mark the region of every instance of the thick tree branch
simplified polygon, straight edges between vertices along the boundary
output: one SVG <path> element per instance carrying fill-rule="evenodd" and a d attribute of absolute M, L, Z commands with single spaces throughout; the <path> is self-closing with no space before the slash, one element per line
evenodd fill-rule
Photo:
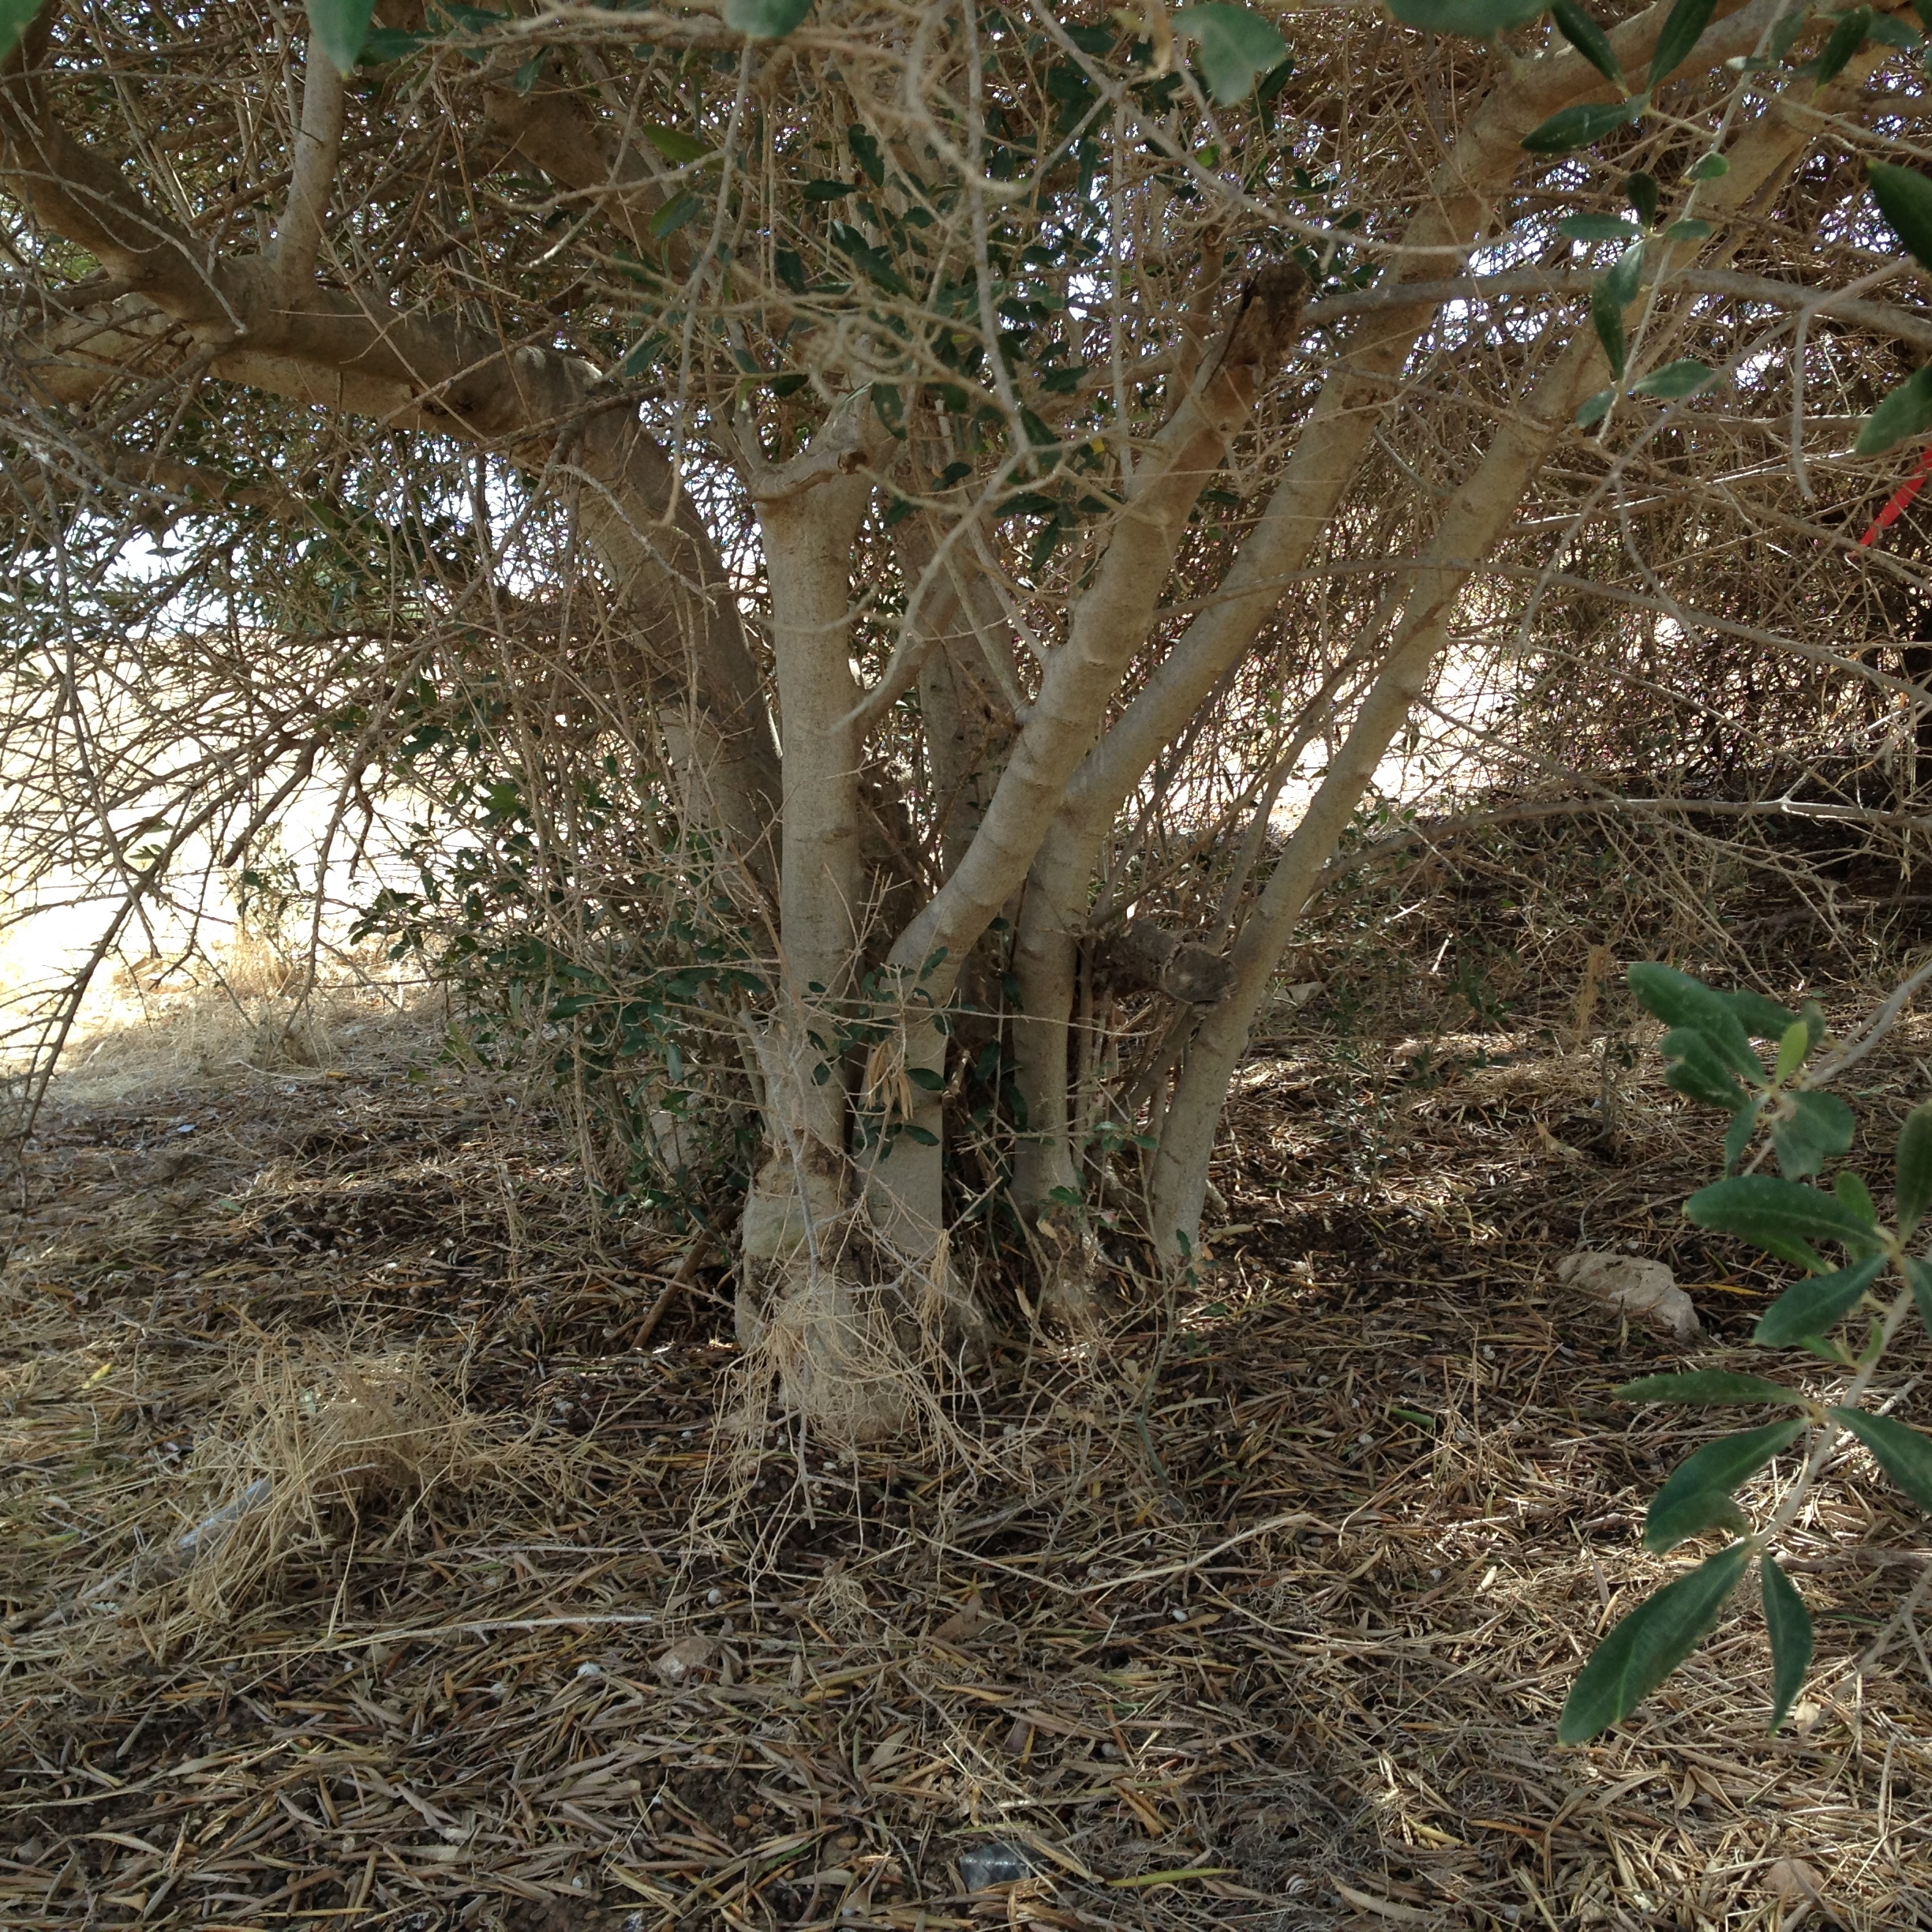
<path fill-rule="evenodd" d="M 1073 608 L 1066 642 L 1047 660 L 1037 696 L 979 830 L 961 864 L 895 945 L 892 958 L 902 968 L 921 969 L 936 953 L 945 955 L 934 997 L 949 989 L 960 961 L 1024 878 L 1076 765 L 1091 743 L 1121 678 L 1143 642 L 1189 512 L 1296 334 L 1307 286 L 1306 275 L 1293 263 L 1263 271 L 1246 289 L 1203 374 L 1148 449 L 1089 586 Z"/>
<path fill-rule="evenodd" d="M 1396 404 L 1401 373 L 1446 297 L 1426 275 L 1397 279 L 1350 335 L 1263 515 L 1221 584 L 1215 601 L 1197 616 L 1083 765 L 1068 796 L 1067 818 L 1082 837 L 1096 837 L 1166 740 L 1197 708 L 1229 667 L 1238 661 L 1323 537 L 1369 447 L 1377 422 Z M 1419 212 L 1401 238 L 1406 251 L 1473 248 L 1492 220 L 1492 203 L 1526 165 L 1521 137 L 1560 108 L 1608 92 L 1608 83 L 1577 53 L 1516 63 L 1469 122 L 1432 180 Z M 1752 51 L 1786 0 L 1750 0 L 1706 31 L 1693 57 L 1702 69 Z M 1626 72 L 1638 72 L 1649 56 L 1670 7 L 1661 0 L 1611 36 Z"/>
<path fill-rule="evenodd" d="M 1873 301 L 1834 288 L 1744 273 L 1705 264 L 1691 264 L 1672 273 L 1672 287 L 1694 293 L 1724 294 L 1743 301 L 1835 316 L 1881 336 L 1932 350 L 1932 316 L 1924 311 Z M 1494 275 L 1402 284 L 1389 290 L 1371 290 L 1331 298 L 1310 305 L 1303 324 L 1309 330 L 1384 310 L 1421 294 L 1441 301 L 1558 294 L 1583 298 L 1597 278 L 1589 271 L 1556 269 L 1513 271 Z"/>
<path fill-rule="evenodd" d="M 0 181 L 45 227 L 88 249 L 129 290 L 107 328 L 43 373 L 54 395 L 104 380 L 118 350 L 145 352 L 175 327 L 208 353 L 213 374 L 295 400 L 470 438 L 541 474 L 567 447 L 571 467 L 588 482 L 579 508 L 586 531 L 633 609 L 659 704 L 685 717 L 681 753 L 695 793 L 756 877 L 776 883 L 771 844 L 780 792 L 777 761 L 759 683 L 717 547 L 657 444 L 619 401 L 603 392 L 595 366 L 544 347 L 517 345 L 455 317 L 401 311 L 363 292 L 308 286 L 298 308 L 284 304 L 279 258 L 223 258 L 149 207 L 110 160 L 74 139 L 54 118 L 39 60 L 47 42 L 43 24 L 0 84 Z"/>
<path fill-rule="evenodd" d="M 1376 291 L 1319 397 L 1271 499 L 1217 591 L 1077 770 L 1032 867 L 1015 951 L 1023 994 L 1020 1050 L 1033 1135 L 1020 1146 L 1017 1185 L 1022 1200 L 1036 1203 L 1071 1181 L 1072 1153 L 1056 1092 L 1067 1058 L 1067 998 L 1088 881 L 1100 842 L 1141 775 L 1248 650 L 1289 584 L 1305 569 L 1346 497 L 1380 421 L 1401 395 L 1400 375 L 1455 283 L 1417 276 Z M 1448 243 L 1473 246 L 1489 221 L 1492 201 L 1525 166 L 1521 135 L 1560 107 L 1604 90 L 1603 78 L 1574 54 L 1515 65 L 1464 128 L 1402 242 L 1422 260 Z M 1755 0 L 1705 32 L 1695 58 L 1711 65 L 1754 49 L 1784 0 Z M 1614 40 L 1629 71 L 1648 58 L 1668 9 L 1661 3 L 1617 30 Z M 1775 108 L 1746 146 L 1789 155 L 1793 136 Z M 1765 170 L 1735 166 L 1719 200 L 1757 191 Z"/>
<path fill-rule="evenodd" d="M 1451 502 L 1415 578 L 1381 668 L 1252 909 L 1233 951 L 1234 981 L 1227 998 L 1209 1011 L 1186 1054 L 1152 1163 L 1150 1208 L 1154 1237 L 1170 1257 L 1184 1255 L 1196 1245 L 1211 1148 L 1225 1095 L 1277 967 L 1312 890 L 1383 758 L 1425 687 L 1448 635 L 1455 606 L 1479 565 L 1503 535 L 1522 496 L 1570 425 L 1578 406 L 1608 371 L 1593 331 L 1578 331 L 1542 379 L 1525 411 L 1504 421 L 1474 474 Z M 1754 126 L 1733 150 L 1730 174 L 1710 185 L 1707 205 L 1738 207 L 1760 195 L 1795 164 L 1810 144 L 1785 116 L 1770 114 Z M 1876 54 L 1848 66 L 1840 86 L 1856 88 Z M 1665 318 L 1657 347 L 1680 316 Z"/>
<path fill-rule="evenodd" d="M 1503 427 L 1444 520 L 1426 560 L 1433 564 L 1416 583 L 1380 671 L 1249 915 L 1233 953 L 1233 985 L 1226 998 L 1209 1011 L 1188 1053 L 1154 1159 L 1151 1208 L 1156 1240 L 1165 1252 L 1185 1253 L 1196 1243 L 1210 1151 L 1228 1084 L 1309 891 L 1353 815 L 1362 792 L 1425 683 L 1470 571 L 1460 560 L 1482 556 L 1507 524 L 1524 487 L 1566 429 L 1577 406 L 1601 376 L 1601 353 L 1593 335 L 1578 334 L 1539 386 L 1533 408 Z"/>
<path fill-rule="evenodd" d="M 343 77 L 313 33 L 307 46 L 300 125 L 296 133 L 291 185 L 274 245 L 276 306 L 285 310 L 294 308 L 314 279 L 328 199 L 333 187 L 344 125 L 346 97 Z"/>
<path fill-rule="evenodd" d="M 624 238 L 640 257 L 648 258 L 662 250 L 673 274 L 689 269 L 690 242 L 680 230 L 661 242 L 651 232 L 650 223 L 677 192 L 676 181 L 667 185 L 652 156 L 635 145 L 616 146 L 605 139 L 592 115 L 578 96 L 562 88 L 541 86 L 525 94 L 505 88 L 492 88 L 484 101 L 484 125 L 505 143 L 505 157 L 519 155 L 571 193 L 585 212 L 593 212 Z"/>
<path fill-rule="evenodd" d="M 1028 1133 L 1018 1148 L 1015 1189 L 1021 1201 L 1037 1209 L 1076 1183 L 1065 1089 L 1071 998 L 1089 879 L 1100 843 L 1134 785 L 1241 657 L 1326 536 L 1399 388 L 1401 375 L 1445 298 L 1445 283 L 1419 274 L 1374 292 L 1376 304 L 1347 337 L 1268 504 L 1215 593 L 1076 770 L 1032 859 L 1016 941 L 1015 964 L 1022 992 L 1015 1043 L 1028 1107 Z M 1578 54 L 1514 66 L 1462 129 L 1402 239 L 1410 259 L 1428 264 L 1433 252 L 1472 247 L 1491 221 L 1493 201 L 1523 167 L 1521 134 L 1560 107 L 1604 90 L 1604 79 Z M 1646 57 L 1667 9 L 1661 4 L 1617 31 L 1619 55 L 1627 64 Z M 1731 30 L 1747 49 L 1762 28 Z M 1756 0 L 1761 13 L 1780 0 Z"/>

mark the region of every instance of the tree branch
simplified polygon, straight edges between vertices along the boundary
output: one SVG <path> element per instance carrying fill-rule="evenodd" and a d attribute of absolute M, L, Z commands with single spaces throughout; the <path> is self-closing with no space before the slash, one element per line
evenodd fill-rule
<path fill-rule="evenodd" d="M 1574 410 L 1607 368 L 1593 333 L 1578 331 L 1538 384 L 1527 408 L 1503 423 L 1478 467 L 1444 512 L 1377 676 L 1258 899 L 1234 949 L 1234 983 L 1227 998 L 1209 1012 L 1182 1065 L 1153 1163 L 1150 1208 L 1156 1240 L 1170 1256 L 1188 1251 L 1197 1235 L 1215 1128 L 1229 1084 L 1274 972 L 1313 889 L 1378 765 L 1417 699 L 1447 637 L 1452 611 L 1481 560 L 1500 538 L 1522 494 L 1571 422 Z M 1769 115 L 1736 144 L 1730 173 L 1711 185 L 1711 201 L 1735 208 L 1785 174 L 1809 145 L 1806 137 Z M 1855 62 L 1846 71 L 1848 84 L 1856 84 Z"/>
<path fill-rule="evenodd" d="M 767 886 L 776 878 L 770 849 L 780 796 L 778 762 L 756 668 L 743 635 L 731 585 L 711 537 L 655 440 L 604 389 L 596 366 L 543 346 L 517 344 L 455 317 L 402 311 L 365 291 L 310 286 L 297 310 L 281 302 L 279 258 L 212 256 L 197 238 L 155 212 L 104 153 L 77 142 L 54 117 L 37 61 L 46 48 L 46 13 L 0 78 L 0 181 L 46 228 L 92 252 L 107 271 L 212 354 L 213 374 L 297 401 L 459 436 L 499 450 L 524 469 L 548 474 L 567 444 L 575 467 L 593 485 L 580 507 L 586 532 L 634 612 L 658 702 L 697 730 L 687 758 L 739 856 Z M 147 349 L 165 333 L 138 310 L 115 316 L 116 344 Z"/>
<path fill-rule="evenodd" d="M 1245 653 L 1329 526 L 1368 449 L 1376 425 L 1398 401 L 1400 375 L 1443 301 L 1467 293 L 1466 279 L 1400 280 L 1370 294 L 1261 517 L 1223 579 L 1215 601 L 1197 616 L 1084 763 L 1069 797 L 1069 811 L 1095 837 L 1171 734 L 1204 702 L 1220 676 Z M 1492 204 L 1524 166 L 1521 135 L 1560 108 L 1605 91 L 1608 84 L 1578 54 L 1515 64 L 1474 114 L 1434 175 L 1400 245 L 1409 254 L 1473 247 L 1490 219 Z M 1706 30 L 1694 58 L 1705 68 L 1751 51 L 1786 0 L 1753 0 Z M 1634 72 L 1649 55 L 1670 9 L 1661 0 L 1611 36 L 1626 71 Z M 1316 306 L 1309 319 L 1335 317 L 1350 296 Z"/>
<path fill-rule="evenodd" d="M 1074 607 L 1065 642 L 1047 659 L 1036 698 L 979 829 L 960 865 L 897 942 L 891 957 L 899 966 L 918 968 L 942 949 L 947 962 L 934 997 L 949 989 L 966 953 L 1023 879 L 1058 807 L 1068 781 L 1098 730 L 1120 680 L 1143 642 L 1192 505 L 1224 459 L 1228 440 L 1251 414 L 1256 396 L 1295 337 L 1308 284 L 1297 264 L 1264 270 L 1246 289 L 1203 374 L 1149 447 L 1089 586 Z"/>
<path fill-rule="evenodd" d="M 1838 316 L 1880 335 L 1932 350 L 1932 315 L 1898 305 L 1871 301 L 1839 290 L 1693 264 L 1671 273 L 1670 287 L 1692 292 L 1729 295 L 1744 301 Z M 1554 294 L 1586 298 L 1596 277 L 1589 271 L 1532 269 L 1481 276 L 1401 283 L 1385 290 L 1374 289 L 1335 296 L 1310 305 L 1304 317 L 1304 328 L 1311 331 L 1355 316 L 1376 314 L 1423 296 L 1440 301 Z"/>
<path fill-rule="evenodd" d="M 676 193 L 678 184 L 656 170 L 647 152 L 633 146 L 615 147 L 604 140 L 592 116 L 575 95 L 563 88 L 541 87 L 526 95 L 504 88 L 492 89 L 485 102 L 485 125 L 506 142 L 506 155 L 520 155 L 616 230 L 641 256 L 665 249 L 668 267 L 674 273 L 688 270 L 691 257 L 688 238 L 680 230 L 661 242 L 651 234 L 650 223 Z"/>
<path fill-rule="evenodd" d="M 346 100 L 344 79 L 313 33 L 307 45 L 301 122 L 295 136 L 291 185 L 274 245 L 276 306 L 284 309 L 294 308 L 315 275 L 328 198 L 333 185 L 343 132 Z"/>

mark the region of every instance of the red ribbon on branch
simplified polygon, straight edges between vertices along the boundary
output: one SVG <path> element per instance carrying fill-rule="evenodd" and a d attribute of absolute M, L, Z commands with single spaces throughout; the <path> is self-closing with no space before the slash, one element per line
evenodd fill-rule
<path fill-rule="evenodd" d="M 1911 476 L 1895 492 L 1859 541 L 1860 547 L 1871 546 L 1883 531 L 1890 526 L 1911 504 L 1932 474 L 1932 445 L 1928 445 Z"/>

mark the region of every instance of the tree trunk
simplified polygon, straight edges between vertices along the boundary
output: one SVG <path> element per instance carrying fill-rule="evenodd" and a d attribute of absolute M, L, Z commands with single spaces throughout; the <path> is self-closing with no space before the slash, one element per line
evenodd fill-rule
<path fill-rule="evenodd" d="M 1565 198 L 1563 169 L 1526 160 L 1524 134 L 1559 110 L 1603 99 L 1608 84 L 1554 38 L 1534 57 L 1481 55 L 1495 82 L 1417 172 L 1377 161 L 1376 219 L 1346 245 L 1389 271 L 1335 292 L 1331 370 L 1311 406 L 1264 416 L 1243 470 L 1273 481 L 1259 520 L 1189 528 L 1204 489 L 1301 333 L 1305 277 L 1285 264 L 1260 267 L 1216 331 L 1226 276 L 1263 263 L 1275 230 L 1219 169 L 1110 138 L 1107 246 L 1113 266 L 1110 400 L 1048 164 L 1023 197 L 990 185 L 985 86 L 1014 43 L 915 9 L 917 40 L 878 61 L 878 35 L 841 38 L 836 74 L 817 28 L 781 50 L 745 42 L 713 9 L 659 23 L 692 66 L 637 62 L 635 91 L 602 63 L 601 28 L 548 51 L 519 88 L 492 57 L 444 73 L 427 143 L 380 156 L 408 77 L 339 74 L 312 51 L 298 123 L 259 122 L 260 77 L 204 77 L 211 99 L 225 82 L 240 141 L 222 170 L 170 174 L 157 121 L 176 109 L 99 104 L 98 76 L 120 58 L 86 12 L 50 0 L 0 69 L 0 183 L 35 249 L 16 264 L 40 306 L 14 346 L 21 383 L 50 417 L 71 404 L 82 446 L 126 433 L 107 474 L 158 486 L 194 467 L 140 447 L 169 382 L 224 382 L 414 434 L 432 479 L 454 439 L 569 515 L 552 519 L 565 573 L 579 535 L 599 560 L 627 687 L 647 691 L 682 793 L 680 822 L 755 930 L 769 930 L 777 984 L 746 1023 L 766 1140 L 743 1214 L 740 1325 L 776 1366 L 787 1400 L 818 1425 L 858 1435 L 891 1425 L 920 1320 L 966 1306 L 952 1282 L 942 1140 L 962 1033 L 1009 1024 L 1023 1115 L 1012 1194 L 1039 1260 L 1035 1285 L 1050 1319 L 1083 1320 L 1097 1255 L 1085 1138 L 1109 1090 L 1112 987 L 1131 986 L 1179 1002 L 1137 1087 L 1158 1125 L 1146 1178 L 1155 1234 L 1170 1257 L 1197 1242 L 1208 1161 L 1230 1078 L 1309 891 L 1426 686 L 1458 604 L 1582 392 L 1600 379 L 1578 289 L 1559 310 L 1582 331 L 1561 355 L 1527 352 L 1512 329 L 1461 361 L 1443 286 L 1534 174 L 1529 202 Z M 1397 586 L 1364 629 L 1369 645 L 1329 674 L 1292 734 L 1333 726 L 1338 690 L 1365 693 L 1345 742 L 1239 933 L 1219 957 L 1267 834 L 1273 771 L 1236 773 L 1238 796 L 1262 801 L 1210 945 L 1140 920 L 1104 946 L 1095 930 L 1095 882 L 1125 811 L 1249 650 L 1287 593 L 1361 564 Z M 1698 214 L 1745 209 L 1703 264 L 1773 234 L 1773 179 L 1853 104 L 1885 49 L 1861 53 L 1808 101 L 1731 95 L 1709 133 L 1729 174 L 1668 190 Z M 1502 425 L 1452 496 L 1413 474 L 1393 507 L 1365 504 L 1359 478 L 1376 438 Z M 522 180 L 439 235 L 436 254 L 384 264 L 413 170 L 434 190 L 541 170 L 558 192 L 532 197 Z M 735 463 L 769 570 L 771 677 L 740 616 L 739 526 L 711 492 Z M 1750 54 L 1784 0 L 1716 0 L 1697 73 Z M 1678 281 L 1631 314 L 1631 376 L 1656 365 L 1690 301 Z M 876 490 L 897 567 L 855 596 L 853 558 Z M 1610 34 L 1634 76 L 1672 16 L 1667 0 Z M 239 209 L 281 198 L 273 244 L 230 249 Z M 814 182 L 773 167 L 844 142 L 853 166 Z M 1080 567 L 1011 520 L 1045 512 L 1078 541 Z M 1200 601 L 1158 662 L 1149 661 L 1163 598 Z M 863 689 L 852 638 L 882 633 L 886 672 Z M 357 480 L 338 490 L 354 504 L 366 440 L 338 423 L 336 455 Z M 215 477 L 211 500 L 232 510 L 264 485 Z M 459 600 L 406 599 L 410 622 L 462 612 Z M 1357 514 L 1387 518 L 1388 545 L 1364 555 Z M 480 507 L 477 589 L 500 560 Z M 1060 251 L 1022 245 L 1030 222 L 1061 230 Z M 92 260 L 101 276 L 62 282 L 59 264 Z M 260 69 L 279 83 L 296 70 L 273 51 Z M 1430 373 L 1454 367 L 1445 414 Z M 534 736 L 516 755 L 540 787 Z"/>
<path fill-rule="evenodd" d="M 1084 1201 L 1071 1099 L 1080 927 L 1084 925 L 1091 856 L 1080 842 L 1061 834 L 1058 821 L 1029 872 L 1014 949 L 1013 968 L 1020 1000 L 1013 1028 L 1017 1085 L 1026 1112 L 1017 1141 L 1013 1189 L 1017 1206 L 1035 1234 L 1035 1298 L 1043 1319 L 1077 1329 L 1091 1320 L 1094 1269 L 1097 1252 Z"/>
<path fill-rule="evenodd" d="M 1416 572 L 1399 625 L 1377 677 L 1240 934 L 1230 993 L 1208 1013 L 1189 1046 L 1161 1125 L 1149 1183 L 1150 1231 L 1160 1252 L 1178 1263 L 1198 1249 L 1209 1165 L 1228 1091 L 1275 974 L 1322 869 L 1332 856 L 1376 769 L 1427 685 L 1459 595 L 1503 535 L 1523 494 L 1565 432 L 1582 402 L 1609 376 L 1593 331 L 1578 331 L 1521 414 L 1503 424 L 1469 484 L 1459 492 Z M 1728 174 L 1705 185 L 1703 205 L 1713 210 L 1745 207 L 1788 171 L 1809 148 L 1809 131 L 1784 112 L 1773 112 L 1735 144 Z M 1820 97 L 1819 107 L 1845 104 L 1883 55 L 1867 51 Z M 1645 346 L 1648 362 L 1663 360 L 1682 314 L 1655 316 Z"/>
<path fill-rule="evenodd" d="M 865 908 L 859 795 L 858 692 L 849 659 L 851 553 L 871 497 L 869 481 L 836 473 L 758 506 L 771 602 L 784 784 L 780 878 L 780 984 L 776 1006 L 755 1042 L 766 1147 L 747 1198 L 740 1234 L 739 1339 L 772 1361 L 788 1406 L 839 1436 L 858 1437 L 893 1428 L 904 1418 L 903 1402 L 888 1372 L 895 1311 L 882 1307 L 852 1208 L 845 1036 Z"/>

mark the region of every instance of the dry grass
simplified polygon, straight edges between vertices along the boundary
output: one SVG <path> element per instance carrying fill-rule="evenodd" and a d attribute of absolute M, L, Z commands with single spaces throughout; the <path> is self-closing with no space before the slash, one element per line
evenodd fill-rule
<path fill-rule="evenodd" d="M 95 1577 L 51 1613 L 45 1626 L 72 1634 L 79 1654 L 95 1638 L 116 1652 L 131 1623 L 160 1652 L 191 1645 L 272 1591 L 294 1567 L 346 1546 L 352 1553 L 372 1522 L 406 1538 L 412 1511 L 440 1495 L 474 1488 L 485 1470 L 501 1473 L 515 1463 L 514 1446 L 492 1455 L 479 1424 L 426 1374 L 421 1350 L 406 1348 L 364 1358 L 331 1342 L 305 1339 L 265 1342 L 216 1372 L 206 1433 L 181 1463 L 178 1481 L 135 1492 L 146 1511 L 129 1511 L 117 1526 L 134 1552 L 118 1568 Z M 38 1376 L 13 1401 L 48 1399 L 47 1383 Z M 103 1378 L 98 1367 L 80 1381 L 77 1392 L 90 1392 Z"/>
<path fill-rule="evenodd" d="M 1932 1668 L 1900 1601 L 1932 1571 L 1924 1525 L 1856 1466 L 1825 1487 L 1791 1550 L 1819 1616 L 1820 1659 L 1795 1726 L 1766 1735 L 1767 1657 L 1750 1605 L 1616 1739 L 1582 1752 L 1556 1748 L 1555 1713 L 1593 1635 L 1667 1569 L 1636 1548 L 1643 1503 L 1702 1425 L 1612 1405 L 1609 1388 L 1672 1355 L 1556 1286 L 1552 1263 L 1579 1235 L 1671 1260 L 1713 1331 L 1695 1359 L 1734 1361 L 1768 1283 L 1676 1215 L 1709 1150 L 1643 1074 L 1496 1031 L 1427 1043 L 1335 1041 L 1256 1065 L 1236 1106 L 1216 1267 L 1163 1331 L 1151 1310 L 1105 1354 L 1008 1348 L 951 1399 L 944 1431 L 836 1458 L 777 1433 L 751 1458 L 717 1416 L 733 1350 L 725 1277 L 701 1268 L 644 1347 L 635 1346 L 683 1251 L 668 1241 L 586 1235 L 560 1140 L 477 1076 L 378 1074 L 56 1108 L 34 1159 L 35 1199 L 6 1280 L 8 1718 L 0 1890 L 12 1926 L 784 1926 L 1359 1927 L 1896 1927 L 1932 1923 Z M 180 1574 L 98 1592 L 266 1476 L 271 1490 Z M 1876 1146 L 1932 1043 L 1921 1027 L 1862 1070 Z M 1036 1874 L 1009 1894 L 965 1895 L 959 1855 L 991 1839 L 1020 1847 Z M 1932 1356 L 1916 1342 L 1887 1377 L 1910 1415 Z"/>
<path fill-rule="evenodd" d="M 237 1391 L 215 1415 L 183 1471 L 185 1482 L 204 1492 L 189 1513 L 196 1520 L 167 1546 L 169 1566 L 185 1572 L 181 1606 L 192 1627 L 227 1623 L 304 1561 L 324 1560 L 339 1546 L 352 1554 L 373 1515 L 395 1515 L 393 1533 L 406 1541 L 412 1511 L 475 1487 L 485 1472 L 513 1462 L 515 1452 L 493 1457 L 479 1419 L 462 1408 L 431 1375 L 420 1346 L 361 1356 L 332 1341 L 283 1337 L 260 1345 L 232 1368 Z"/>
<path fill-rule="evenodd" d="M 230 1086 L 253 1077 L 310 1081 L 354 1070 L 395 1071 L 434 1056 L 447 1020 L 444 999 L 373 960 L 343 956 L 318 975 L 262 942 L 242 938 L 213 960 L 200 957 L 163 972 L 167 962 L 143 962 L 118 970 L 84 1010 L 58 1077 L 66 1105 L 107 1108 L 138 1100 L 149 1091 Z"/>

